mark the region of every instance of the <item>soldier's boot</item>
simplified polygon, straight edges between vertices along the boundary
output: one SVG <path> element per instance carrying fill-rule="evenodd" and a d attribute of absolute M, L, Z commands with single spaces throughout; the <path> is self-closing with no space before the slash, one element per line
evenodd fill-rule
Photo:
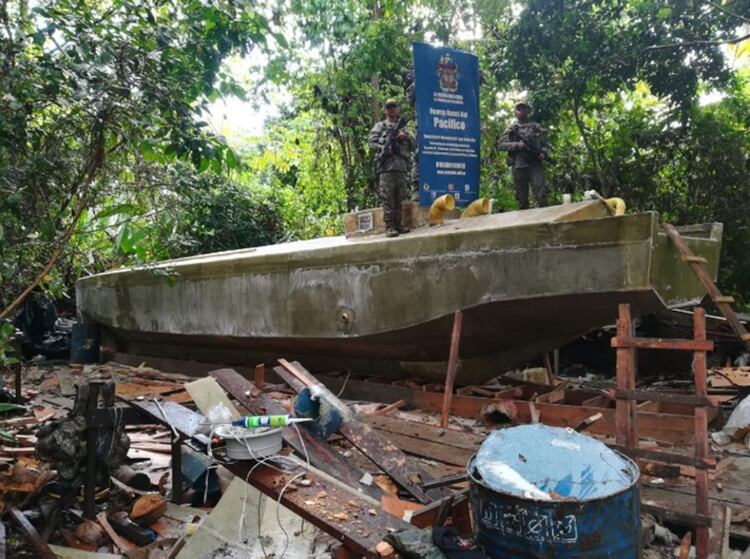
<path fill-rule="evenodd" d="M 404 225 L 399 225 L 397 228 L 397 232 L 400 234 L 406 234 L 410 232 L 411 231 L 410 228 Z"/>
<path fill-rule="evenodd" d="M 394 227 L 388 226 L 386 229 L 386 237 L 391 238 L 400 236 L 399 235 L 399 231 L 398 229 Z"/>

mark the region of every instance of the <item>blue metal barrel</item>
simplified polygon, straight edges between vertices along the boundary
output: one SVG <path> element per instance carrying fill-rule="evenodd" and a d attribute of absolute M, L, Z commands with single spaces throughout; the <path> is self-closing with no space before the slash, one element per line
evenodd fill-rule
<path fill-rule="evenodd" d="M 639 473 L 637 465 L 629 459 L 609 449 L 599 441 L 573 431 L 539 425 L 528 425 L 494 432 L 469 463 L 470 499 L 475 540 L 491 559 L 544 558 L 637 559 L 639 551 L 640 507 L 638 484 Z M 486 450 L 487 443 L 492 443 L 495 447 Z M 476 467 L 479 458 L 482 469 Z M 515 431 L 509 435 L 496 435 Z"/>

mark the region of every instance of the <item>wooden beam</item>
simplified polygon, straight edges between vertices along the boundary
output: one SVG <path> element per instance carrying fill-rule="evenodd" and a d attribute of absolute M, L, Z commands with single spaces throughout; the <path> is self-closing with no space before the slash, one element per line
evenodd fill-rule
<path fill-rule="evenodd" d="M 426 492 L 421 489 L 421 483 L 432 479 L 416 462 L 405 454 L 396 446 L 376 432 L 368 425 L 358 420 L 351 409 L 307 371 L 298 363 L 289 363 L 283 360 L 278 361 L 284 366 L 275 368 L 276 372 L 296 390 L 301 386 L 308 387 L 314 386 L 322 393 L 321 397 L 325 398 L 341 415 L 342 419 L 339 432 L 359 450 L 392 478 L 395 482 L 423 504 L 442 497 L 446 493 L 439 489 Z"/>
<path fill-rule="evenodd" d="M 641 511 L 655 516 L 663 520 L 678 523 L 683 525 L 702 526 L 709 527 L 712 522 L 711 516 L 705 516 L 678 511 L 668 507 L 664 506 L 647 503 L 641 503 Z"/>
<path fill-rule="evenodd" d="M 256 365 L 255 370 L 255 385 L 258 389 L 263 390 L 265 383 L 265 363 L 261 363 Z"/>
<path fill-rule="evenodd" d="M 10 514 L 26 535 L 33 546 L 40 555 L 39 556 L 46 559 L 52 559 L 58 557 L 49 547 L 22 511 L 13 506 L 12 505 L 9 509 Z"/>
<path fill-rule="evenodd" d="M 670 464 L 676 464 L 690 466 L 699 469 L 709 469 L 716 466 L 716 461 L 712 458 L 707 458 L 702 460 L 695 457 L 640 448 L 629 448 L 625 446 L 616 444 L 608 444 L 609 447 L 633 458 L 647 459 L 654 460 Z"/>
<path fill-rule="evenodd" d="M 707 340 L 699 340 L 668 338 L 633 338 L 629 336 L 618 336 L 611 339 L 611 347 L 616 348 L 629 348 L 640 349 L 663 350 L 686 351 L 714 351 L 714 342 Z"/>
<path fill-rule="evenodd" d="M 618 390 L 625 391 L 636 390 L 636 369 L 637 365 L 634 346 L 618 346 L 614 344 L 615 340 L 633 339 L 634 331 L 629 304 L 620 304 L 618 308 L 619 312 L 619 317 L 616 324 L 617 332 L 617 337 L 613 339 L 613 347 L 617 347 L 616 358 L 616 386 Z M 616 443 L 635 449 L 638 445 L 638 423 L 636 401 L 616 400 Z"/>
<path fill-rule="evenodd" d="M 454 385 L 458 366 L 459 346 L 460 342 L 463 318 L 463 314 L 461 310 L 457 310 L 454 314 L 454 319 L 451 339 L 448 365 L 445 384 L 443 404 L 441 415 L 440 425 L 444 430 L 448 424 Z"/>
<path fill-rule="evenodd" d="M 677 404 L 682 404 L 694 406 L 711 407 L 713 408 L 717 407 L 716 403 L 706 396 L 697 396 L 694 394 L 686 394 L 669 392 L 646 390 L 620 390 L 618 389 L 613 392 L 616 399 L 643 401 L 652 401 Z"/>
<path fill-rule="evenodd" d="M 443 400 L 442 394 L 423 391 L 401 386 L 350 379 L 344 387 L 344 379 L 332 376 L 320 375 L 316 377 L 335 393 L 343 389 L 342 397 L 353 400 L 365 400 L 389 403 L 401 398 L 410 405 L 425 411 L 441 413 Z M 588 429 L 588 433 L 613 436 L 617 433 L 614 409 L 591 406 L 580 406 L 565 404 L 538 403 L 534 404 L 540 413 L 540 422 L 550 426 L 571 427 L 601 411 L 603 418 Z M 639 411 L 637 415 L 642 436 L 670 443 L 689 443 L 693 441 L 693 416 L 646 411 Z M 504 399 L 454 395 L 451 404 L 451 413 L 456 416 L 472 419 L 479 419 L 484 417 L 483 411 L 493 405 L 517 423 L 531 423 L 531 415 L 528 401 L 512 398 Z"/>
<path fill-rule="evenodd" d="M 703 407 L 696 407 L 694 418 L 695 423 L 694 430 L 695 440 L 694 444 L 695 456 L 697 460 L 705 460 L 709 454 L 707 409 Z M 696 492 L 696 511 L 698 515 L 710 516 L 709 491 L 709 479 L 707 470 L 698 469 L 695 476 Z M 707 397 L 707 358 L 706 351 L 694 351 L 693 368 L 696 397 Z M 707 526 L 698 526 L 696 530 L 696 559 L 707 559 L 709 554 L 709 532 Z M 706 341 L 705 310 L 697 306 L 694 310 L 694 337 L 696 341 Z"/>

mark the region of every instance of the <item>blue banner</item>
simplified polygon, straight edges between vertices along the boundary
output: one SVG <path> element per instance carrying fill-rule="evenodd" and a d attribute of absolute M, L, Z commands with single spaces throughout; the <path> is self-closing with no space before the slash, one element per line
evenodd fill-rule
<path fill-rule="evenodd" d="M 418 133 L 420 206 L 429 206 L 439 196 L 448 193 L 453 195 L 458 206 L 465 206 L 478 197 L 479 187 L 480 159 L 479 78 L 478 57 L 473 54 L 449 48 L 435 47 L 420 43 L 412 43 L 416 86 L 416 106 Z"/>

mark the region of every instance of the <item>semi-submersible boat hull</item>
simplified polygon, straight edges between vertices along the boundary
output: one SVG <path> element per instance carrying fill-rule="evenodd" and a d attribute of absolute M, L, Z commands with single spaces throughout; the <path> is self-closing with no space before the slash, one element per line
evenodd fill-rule
<path fill-rule="evenodd" d="M 464 310 L 458 382 L 480 382 L 592 330 L 615 321 L 618 303 L 630 303 L 635 314 L 700 303 L 705 291 L 658 224 L 657 214 L 649 212 L 613 217 L 599 200 L 457 220 L 388 240 L 383 235 L 353 239 L 333 237 L 185 258 L 140 268 L 116 270 L 81 279 L 77 284 L 77 303 L 82 319 L 99 323 L 114 350 L 139 355 L 240 365 L 274 361 L 279 357 L 299 359 L 312 368 L 385 374 L 394 373 L 437 379 L 444 375 L 454 311 Z M 721 223 L 682 227 L 680 231 L 693 251 L 707 260 L 706 270 L 716 277 L 721 239 Z"/>

